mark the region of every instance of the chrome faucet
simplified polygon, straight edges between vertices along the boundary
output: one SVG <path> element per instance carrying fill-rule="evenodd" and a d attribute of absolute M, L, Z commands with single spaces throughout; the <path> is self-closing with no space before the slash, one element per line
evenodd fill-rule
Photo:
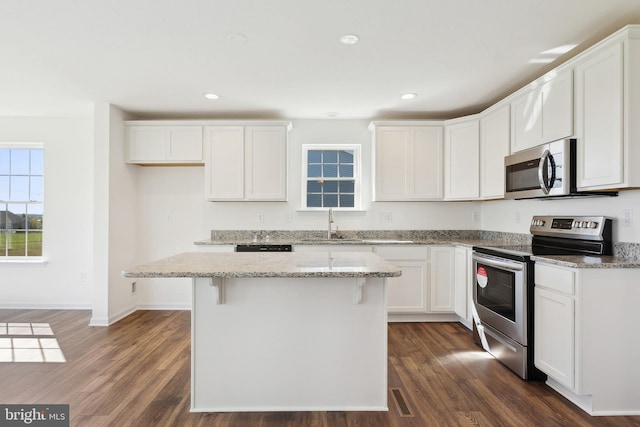
<path fill-rule="evenodd" d="M 327 239 L 329 240 L 331 239 L 333 234 L 332 229 L 332 224 L 334 221 L 333 212 L 332 208 L 329 208 L 328 215 L 328 222 Z"/>

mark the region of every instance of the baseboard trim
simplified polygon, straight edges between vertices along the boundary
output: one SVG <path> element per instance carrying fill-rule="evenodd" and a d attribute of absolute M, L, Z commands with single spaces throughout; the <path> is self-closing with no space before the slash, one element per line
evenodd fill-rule
<path fill-rule="evenodd" d="M 178 310 L 183 311 L 181 310 L 191 311 L 191 304 L 141 304 L 137 306 L 137 310 Z"/>

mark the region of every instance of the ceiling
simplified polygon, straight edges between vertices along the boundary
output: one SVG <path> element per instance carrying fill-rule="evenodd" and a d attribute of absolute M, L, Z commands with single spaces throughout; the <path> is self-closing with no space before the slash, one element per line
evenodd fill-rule
<path fill-rule="evenodd" d="M 58 116 L 91 114 L 94 102 L 109 102 L 140 118 L 361 118 L 366 119 L 449 118 L 480 111 L 564 60 L 628 23 L 640 23 L 640 0 L 183 0 L 26 0 L 0 0 L 0 116 Z M 543 52 L 563 45 L 578 45 L 562 58 Z M 356 45 L 343 45 L 339 38 L 352 33 L 361 39 Z M 530 63 L 530 59 L 556 60 L 552 64 Z M 220 95 L 216 101 L 203 98 L 208 91 Z M 417 93 L 413 100 L 399 99 L 402 93 Z"/>

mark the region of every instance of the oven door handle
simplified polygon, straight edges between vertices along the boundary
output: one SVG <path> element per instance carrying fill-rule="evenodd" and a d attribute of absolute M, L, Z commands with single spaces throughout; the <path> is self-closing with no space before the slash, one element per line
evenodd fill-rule
<path fill-rule="evenodd" d="M 485 265 L 512 271 L 523 271 L 524 269 L 523 264 L 517 263 L 505 262 L 484 257 L 480 256 L 474 256 L 474 260 L 484 263 Z"/>

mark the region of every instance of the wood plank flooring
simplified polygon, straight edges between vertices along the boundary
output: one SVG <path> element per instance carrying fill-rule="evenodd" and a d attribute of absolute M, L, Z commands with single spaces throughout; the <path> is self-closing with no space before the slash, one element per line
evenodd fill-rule
<path fill-rule="evenodd" d="M 190 313 L 186 311 L 138 311 L 110 327 L 88 327 L 90 313 L 85 311 L 21 310 L 0 310 L 0 322 L 46 322 L 50 324 L 66 358 L 67 363 L 0 363 L 0 403 L 70 403 L 71 426 L 306 426 L 315 427 L 366 426 L 412 426 L 640 426 L 640 417 L 590 417 L 541 382 L 524 382 L 477 347 L 467 329 L 457 323 L 397 323 L 389 325 L 389 412 L 319 412 L 190 414 Z M 393 395 L 399 396 L 401 405 L 397 405 Z M 402 407 L 411 414 L 402 414 Z"/>

